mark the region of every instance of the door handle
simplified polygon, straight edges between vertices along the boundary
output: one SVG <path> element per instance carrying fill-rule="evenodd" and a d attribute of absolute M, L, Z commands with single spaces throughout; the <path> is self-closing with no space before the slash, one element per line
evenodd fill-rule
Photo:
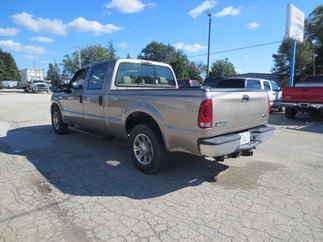
<path fill-rule="evenodd" d="M 103 103 L 103 96 L 99 96 L 99 105 L 101 105 L 102 107 Z"/>
<path fill-rule="evenodd" d="M 80 95 L 80 101 L 79 99 L 80 103 L 83 103 L 83 97 L 84 96 Z"/>
<path fill-rule="evenodd" d="M 251 98 L 247 95 L 243 95 L 242 98 L 243 101 L 249 101 L 250 99 Z"/>

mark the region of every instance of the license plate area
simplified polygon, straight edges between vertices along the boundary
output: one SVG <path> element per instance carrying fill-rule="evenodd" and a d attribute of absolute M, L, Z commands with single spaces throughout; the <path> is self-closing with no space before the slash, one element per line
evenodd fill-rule
<path fill-rule="evenodd" d="M 240 141 L 240 145 L 244 145 L 245 144 L 250 143 L 250 132 L 242 132 L 244 133 L 239 133 L 240 138 L 241 136 Z"/>

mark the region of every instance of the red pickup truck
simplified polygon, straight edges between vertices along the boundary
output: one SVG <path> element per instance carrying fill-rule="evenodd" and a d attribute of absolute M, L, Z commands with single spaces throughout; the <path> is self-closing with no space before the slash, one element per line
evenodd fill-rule
<path fill-rule="evenodd" d="M 287 118 L 293 119 L 298 112 L 307 112 L 314 118 L 319 118 L 323 110 L 323 75 L 312 76 L 308 77 L 303 81 L 296 83 L 295 87 L 283 88 L 282 97 L 282 106 L 284 106 L 286 110 L 285 113 Z"/>

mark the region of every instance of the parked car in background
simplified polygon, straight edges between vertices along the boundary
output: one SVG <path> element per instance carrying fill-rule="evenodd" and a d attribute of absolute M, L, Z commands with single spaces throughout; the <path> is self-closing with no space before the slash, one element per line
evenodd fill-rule
<path fill-rule="evenodd" d="M 35 93 L 45 92 L 49 93 L 50 90 L 49 85 L 49 84 L 43 81 L 33 81 L 32 83 L 28 83 L 26 87 L 25 86 L 24 91 L 28 93 L 28 92 Z"/>
<path fill-rule="evenodd" d="M 120 59 L 95 63 L 84 67 L 76 72 L 70 83 L 68 88 L 55 91 L 52 96 L 51 113 L 53 130 L 59 134 L 66 134 L 70 126 L 92 132 L 109 135 L 128 140 L 129 148 L 134 165 L 144 172 L 157 173 L 165 163 L 167 159 L 167 152 L 184 152 L 199 156 L 209 156 L 221 160 L 228 157 L 236 158 L 240 155 L 252 155 L 255 147 L 272 136 L 273 128 L 267 126 L 269 105 L 266 93 L 257 89 L 234 90 L 179 88 L 173 71 L 170 65 L 152 61 L 132 59 Z"/>
<path fill-rule="evenodd" d="M 0 80 L 2 88 L 16 88 L 18 84 L 18 81 L 14 81 L 5 80 L 1 81 Z"/>
<path fill-rule="evenodd" d="M 178 80 L 178 86 L 181 88 L 199 88 L 201 87 L 201 83 L 199 81 L 195 80 Z"/>
<path fill-rule="evenodd" d="M 242 88 L 261 89 L 267 91 L 268 96 L 270 101 L 270 105 L 272 109 L 273 108 L 281 110 L 281 107 L 279 102 L 278 102 L 281 98 L 281 89 L 278 84 L 274 81 L 261 79 L 249 78 L 245 78 L 227 77 L 229 78 L 213 79 L 207 79 L 204 83 L 203 85 L 215 88 Z"/>
<path fill-rule="evenodd" d="M 306 112 L 310 114 L 314 118 L 319 118 L 323 110 L 323 75 L 318 75 L 314 76 L 310 76 L 306 78 L 302 81 L 295 84 L 295 87 L 283 88 L 282 100 L 281 104 L 285 107 L 285 113 L 287 118 L 293 119 L 298 112 Z"/>

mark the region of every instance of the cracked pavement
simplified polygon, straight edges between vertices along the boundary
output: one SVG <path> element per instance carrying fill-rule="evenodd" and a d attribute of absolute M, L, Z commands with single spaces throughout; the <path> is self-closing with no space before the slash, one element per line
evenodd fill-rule
<path fill-rule="evenodd" d="M 46 94 L 25 94 L 18 90 L 0 90 L 0 242 L 19 241 L 196 241 L 323 241 L 323 122 L 314 122 L 303 115 L 292 121 L 288 120 L 281 114 L 273 114 L 269 122 L 277 128 L 272 139 L 258 148 L 253 156 L 227 160 L 223 163 L 216 163 L 203 159 L 180 154 L 172 156 L 170 169 L 157 176 L 146 175 L 136 170 L 129 161 L 126 143 L 76 132 L 63 136 L 55 135 L 51 129 L 49 112 L 50 96 Z"/>

